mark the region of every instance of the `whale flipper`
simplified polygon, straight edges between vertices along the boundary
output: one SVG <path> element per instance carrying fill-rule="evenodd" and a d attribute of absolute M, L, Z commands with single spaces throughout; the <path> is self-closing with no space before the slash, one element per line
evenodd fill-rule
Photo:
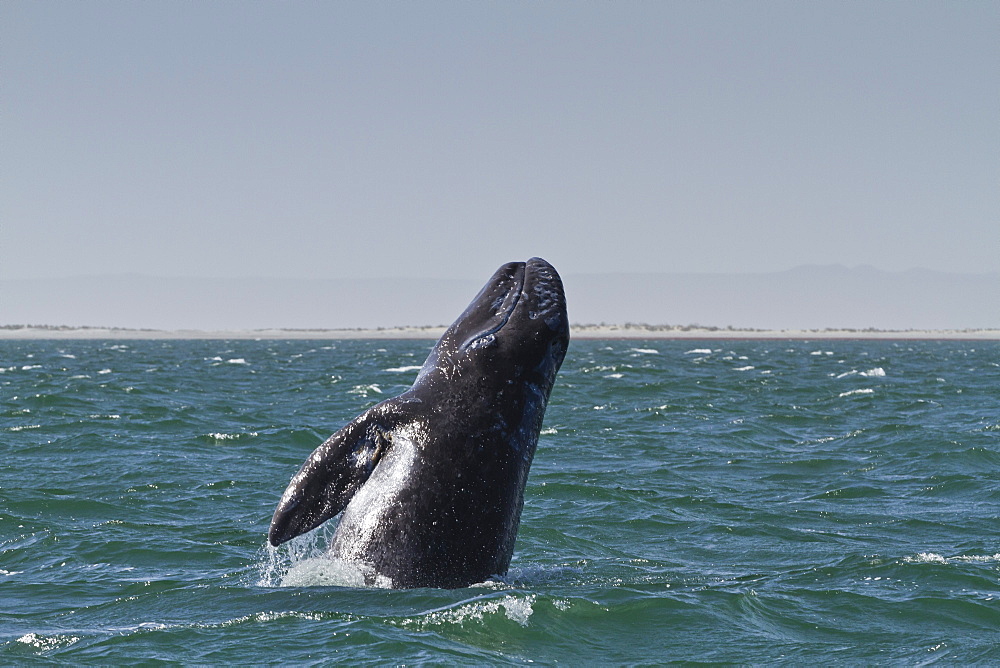
<path fill-rule="evenodd" d="M 390 444 L 385 406 L 380 404 L 362 414 L 318 446 L 290 482 L 273 516 L 268 538 L 270 543 L 276 546 L 317 527 L 343 510 L 370 476 Z"/>

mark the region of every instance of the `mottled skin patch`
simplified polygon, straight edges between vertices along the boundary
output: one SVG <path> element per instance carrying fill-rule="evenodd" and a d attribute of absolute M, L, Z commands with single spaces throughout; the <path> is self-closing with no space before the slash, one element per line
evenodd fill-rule
<path fill-rule="evenodd" d="M 555 268 L 538 258 L 502 266 L 433 348 L 411 389 L 364 412 L 318 447 L 291 481 L 274 514 L 268 538 L 274 546 L 313 529 L 340 512 L 344 512 L 330 545 L 330 556 L 360 564 L 396 587 L 463 587 L 508 571 L 523 504 L 523 493 L 549 396 L 568 344 L 569 331 L 563 287 Z"/>

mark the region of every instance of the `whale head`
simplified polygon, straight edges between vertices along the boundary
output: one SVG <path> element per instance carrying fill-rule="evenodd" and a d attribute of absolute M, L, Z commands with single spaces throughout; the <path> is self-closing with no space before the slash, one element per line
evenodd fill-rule
<path fill-rule="evenodd" d="M 556 270 L 542 258 L 533 258 L 525 262 L 511 262 L 500 267 L 454 323 L 447 329 L 423 365 L 417 383 L 439 381 L 443 377 L 449 381 L 468 373 L 514 381 L 522 379 L 525 373 L 541 374 L 539 381 L 547 398 L 556 373 L 565 355 L 569 340 L 569 328 L 563 284 Z"/>

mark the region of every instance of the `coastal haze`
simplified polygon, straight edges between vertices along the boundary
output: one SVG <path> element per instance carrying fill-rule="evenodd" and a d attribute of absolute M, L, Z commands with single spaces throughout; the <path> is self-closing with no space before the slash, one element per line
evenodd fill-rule
<path fill-rule="evenodd" d="M 573 324 L 638 324 L 780 330 L 787 329 L 876 329 L 891 330 L 1000 329 L 1000 275 L 949 274 L 924 270 L 889 273 L 869 267 L 831 267 L 802 267 L 782 272 L 751 274 L 585 274 L 564 276 Z M 10 323 L 173 330 L 346 329 L 440 326 L 450 323 L 478 291 L 482 281 L 467 280 L 362 278 L 352 279 L 181 279 L 133 275 L 0 282 L 4 318 Z"/>
<path fill-rule="evenodd" d="M 543 256 L 565 277 L 573 323 L 641 323 L 766 328 L 963 328 L 1000 326 L 1000 133 L 999 4 L 726 2 L 596 3 L 41 3 L 0 3 L 0 59 L 3 63 L 0 202 L 0 324 L 181 329 L 350 328 L 438 325 L 451 322 L 496 267 L 505 262 Z"/>

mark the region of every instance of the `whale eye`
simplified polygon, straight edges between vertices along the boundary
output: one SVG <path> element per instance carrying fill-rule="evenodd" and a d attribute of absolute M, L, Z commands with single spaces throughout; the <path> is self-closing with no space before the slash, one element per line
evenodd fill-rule
<path fill-rule="evenodd" d="M 481 349 L 492 345 L 496 342 L 496 338 L 494 334 L 488 334 L 488 335 L 476 338 L 470 342 L 465 346 L 465 349 Z"/>

